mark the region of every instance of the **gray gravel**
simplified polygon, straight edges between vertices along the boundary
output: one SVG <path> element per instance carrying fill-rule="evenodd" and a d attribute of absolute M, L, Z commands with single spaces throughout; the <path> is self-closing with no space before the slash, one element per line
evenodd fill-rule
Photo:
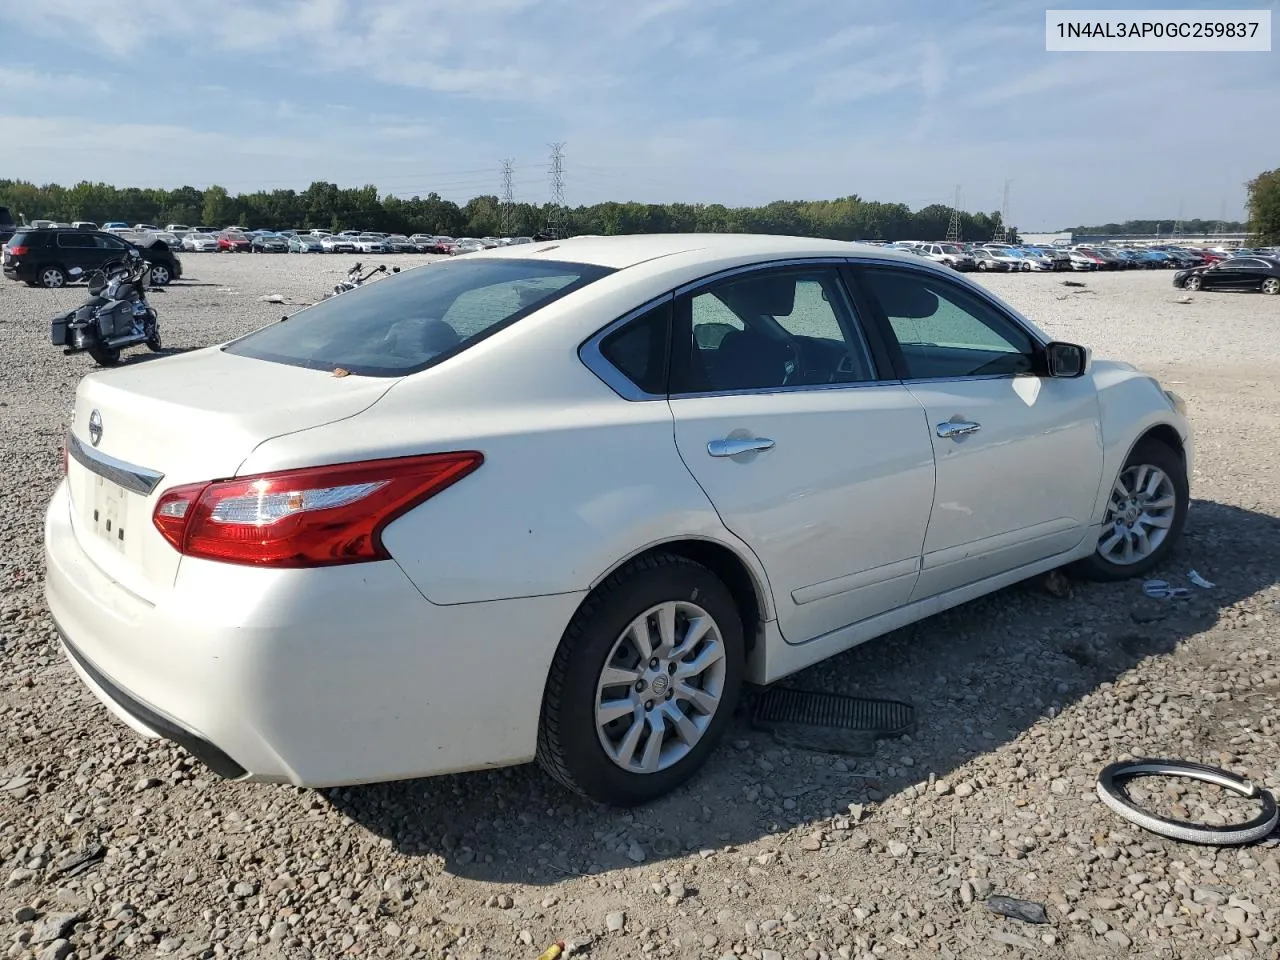
<path fill-rule="evenodd" d="M 1202 293 L 1181 305 L 1165 271 L 1080 277 L 1086 288 L 1064 288 L 1062 275 L 1010 275 L 983 280 L 1053 333 L 1150 368 L 1186 397 L 1199 435 L 1193 509 L 1183 544 L 1161 576 L 1181 585 L 1192 567 L 1217 585 L 1177 604 L 1144 599 L 1138 585 L 1024 584 L 860 648 L 805 673 L 802 681 L 832 690 L 911 699 L 921 712 L 917 737 L 882 744 L 874 758 L 845 758 L 781 748 L 739 722 L 704 774 L 675 796 L 631 813 L 597 809 L 564 794 L 532 767 L 325 793 L 219 782 L 175 747 L 138 741 L 99 706 L 60 657 L 41 597 L 41 513 L 59 474 L 59 443 L 76 380 L 91 366 L 48 345 L 47 318 L 84 295 L 0 282 L 4 361 L 0 376 L 0 520 L 10 539 L 0 563 L 0 948 L 10 957 L 533 957 L 559 937 L 593 958 L 1080 957 L 1277 957 L 1280 932 L 1280 850 L 1275 839 L 1242 851 L 1189 847 L 1144 834 L 1112 815 L 1093 795 L 1093 776 L 1107 761 L 1143 753 L 1219 763 L 1280 789 L 1280 587 L 1280 455 L 1273 428 L 1280 387 L 1280 297 Z M 275 319 L 282 310 L 259 296 L 313 297 L 337 280 L 353 257 L 185 255 L 190 278 L 154 299 L 171 349 L 211 344 Z M 1242 803 L 1196 788 L 1153 792 L 1151 800 L 1170 816 L 1239 817 Z M 1045 904 L 1048 924 L 1028 924 L 998 916 L 983 905 L 995 893 Z"/>

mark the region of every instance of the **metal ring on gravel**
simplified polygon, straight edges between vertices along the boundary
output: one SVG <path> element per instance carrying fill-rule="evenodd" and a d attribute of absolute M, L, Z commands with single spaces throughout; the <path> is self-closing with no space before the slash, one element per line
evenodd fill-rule
<path fill-rule="evenodd" d="M 1168 838 L 1198 844 L 1218 846 L 1244 845 L 1264 839 L 1274 830 L 1280 817 L 1275 798 L 1269 791 L 1219 768 L 1183 761 L 1152 759 L 1142 759 L 1133 761 L 1111 763 L 1100 772 L 1097 783 L 1097 793 L 1102 802 L 1121 817 L 1149 831 Z M 1121 781 L 1141 776 L 1183 777 L 1216 785 L 1248 799 L 1259 799 L 1263 810 L 1253 819 L 1243 824 L 1219 826 L 1186 822 L 1158 816 L 1139 809 L 1124 791 Z"/>

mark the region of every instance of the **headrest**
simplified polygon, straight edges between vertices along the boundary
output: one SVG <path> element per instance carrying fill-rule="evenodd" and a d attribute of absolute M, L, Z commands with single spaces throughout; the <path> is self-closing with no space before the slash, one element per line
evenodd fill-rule
<path fill-rule="evenodd" d="M 789 316 L 794 309 L 796 283 L 793 276 L 749 278 L 730 283 L 716 292 L 718 297 L 736 313 L 743 316 L 768 315 L 774 317 Z"/>
<path fill-rule="evenodd" d="M 937 295 L 923 286 L 918 279 L 900 277 L 889 274 L 882 274 L 875 277 L 872 287 L 885 314 L 890 317 L 901 318 L 924 318 L 931 317 L 937 312 L 939 304 Z"/>
<path fill-rule="evenodd" d="M 428 319 L 422 322 L 419 344 L 423 353 L 433 356 L 443 353 L 456 347 L 460 341 L 458 334 L 450 325 L 439 319 Z"/>

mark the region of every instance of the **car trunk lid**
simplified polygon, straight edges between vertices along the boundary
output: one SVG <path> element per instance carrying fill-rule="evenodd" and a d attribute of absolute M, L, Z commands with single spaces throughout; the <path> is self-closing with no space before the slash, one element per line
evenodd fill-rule
<path fill-rule="evenodd" d="M 77 389 L 68 446 L 67 478 L 77 539 L 91 560 L 132 594 L 151 602 L 175 580 L 180 556 L 152 524 L 152 512 L 161 493 L 174 486 L 231 477 L 257 445 L 269 439 L 353 416 L 375 403 L 395 382 L 394 378 L 338 377 L 331 373 L 233 355 L 213 347 L 157 362 L 142 362 L 85 376 Z"/>

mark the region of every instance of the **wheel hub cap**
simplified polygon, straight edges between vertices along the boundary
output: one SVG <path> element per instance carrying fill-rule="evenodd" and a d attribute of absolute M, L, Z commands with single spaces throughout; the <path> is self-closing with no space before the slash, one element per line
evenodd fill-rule
<path fill-rule="evenodd" d="M 1166 539 L 1176 513 L 1177 493 L 1172 481 L 1160 468 L 1152 465 L 1134 465 L 1125 469 L 1115 482 L 1097 550 L 1106 560 L 1119 565 L 1131 565 L 1144 560 L 1157 550 Z"/>
<path fill-rule="evenodd" d="M 632 773 L 651 774 L 668 768 L 682 760 L 704 736 L 718 711 L 724 691 L 726 665 L 723 639 L 712 616 L 694 602 L 672 601 L 654 606 L 631 622 L 613 646 L 601 672 L 595 700 L 597 732 L 601 745 L 614 764 Z"/>

